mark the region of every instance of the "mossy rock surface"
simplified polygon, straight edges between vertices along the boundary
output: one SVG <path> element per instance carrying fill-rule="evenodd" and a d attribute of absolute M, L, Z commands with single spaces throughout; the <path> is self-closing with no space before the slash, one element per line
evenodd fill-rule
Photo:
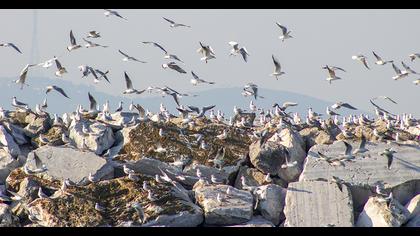
<path fill-rule="evenodd" d="M 214 165 L 208 160 L 213 158 L 220 147 L 225 147 L 225 165 L 233 165 L 244 156 L 247 154 L 251 141 L 248 135 L 248 131 L 244 129 L 229 127 L 218 124 L 214 124 L 200 125 L 208 122 L 198 119 L 197 126 L 192 129 L 187 128 L 183 131 L 185 135 L 180 135 L 180 127 L 173 123 L 142 122 L 137 127 L 130 131 L 129 136 L 130 142 L 124 146 L 120 154 L 119 160 L 138 160 L 144 156 L 149 157 L 153 157 L 166 163 L 174 161 L 174 157 L 187 156 L 192 158 L 193 162 L 209 166 Z M 205 142 L 209 145 L 209 149 L 205 150 L 200 148 L 200 144 L 196 143 L 196 139 L 193 135 L 198 133 L 203 134 Z M 159 142 L 167 151 L 166 153 L 160 153 L 154 152 Z M 224 140 L 220 140 L 216 136 L 222 133 L 226 129 L 228 133 L 228 138 Z M 168 134 L 163 137 L 158 136 L 160 127 Z"/>
<path fill-rule="evenodd" d="M 168 183 L 157 183 L 154 179 L 145 176 L 139 175 L 139 181 L 135 182 L 125 177 L 110 180 L 106 180 L 84 186 L 69 186 L 67 190 L 68 194 L 57 194 L 61 185 L 60 181 L 49 181 L 33 176 L 28 176 L 20 169 L 15 169 L 8 178 L 8 188 L 13 191 L 18 191 L 20 183 L 25 177 L 32 178 L 37 181 L 47 195 L 54 195 L 50 198 L 46 199 L 37 199 L 30 204 L 30 210 L 40 213 L 44 217 L 40 220 L 47 226 L 67 226 L 99 226 L 106 225 L 115 226 L 129 221 L 138 222 L 139 216 L 131 206 L 134 202 L 139 202 L 143 207 L 147 221 L 153 220 L 160 215 L 174 215 L 183 211 L 193 212 L 195 210 L 190 206 L 186 205 L 184 201 L 172 195 L 171 191 L 173 187 Z M 148 192 L 142 189 L 143 181 L 147 181 L 150 188 L 156 200 L 152 202 L 147 198 Z M 106 208 L 104 213 L 95 210 L 95 202 Z"/>

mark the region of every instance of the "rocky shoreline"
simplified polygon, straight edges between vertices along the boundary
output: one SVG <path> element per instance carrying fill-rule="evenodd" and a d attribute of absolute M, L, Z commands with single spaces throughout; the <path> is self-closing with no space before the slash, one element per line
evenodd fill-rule
<path fill-rule="evenodd" d="M 367 227 L 378 226 L 420 226 L 420 144 L 418 140 L 420 129 L 415 121 L 403 128 L 389 128 L 387 121 L 380 117 L 366 124 L 362 122 L 346 123 L 345 133 L 330 117 L 321 123 L 290 123 L 278 116 L 262 125 L 254 126 L 255 114 L 246 116 L 234 125 L 202 117 L 188 123 L 179 117 L 160 118 L 161 114 L 147 116 L 133 112 L 116 112 L 111 115 L 112 119 L 103 121 L 97 114 L 73 112 L 62 116 L 38 115 L 22 111 L 3 111 L 0 126 L 0 226 L 67 226 L 171 226 L 175 227 L 220 226 L 250 227 L 359 226 Z M 351 158 L 340 158 L 348 143 L 356 150 L 362 138 L 366 140 L 366 152 L 353 154 Z M 396 151 L 391 167 L 387 167 L 387 158 L 379 153 L 388 148 Z M 393 138 L 398 133 L 399 137 L 397 141 Z M 381 193 L 376 189 L 382 185 Z"/>

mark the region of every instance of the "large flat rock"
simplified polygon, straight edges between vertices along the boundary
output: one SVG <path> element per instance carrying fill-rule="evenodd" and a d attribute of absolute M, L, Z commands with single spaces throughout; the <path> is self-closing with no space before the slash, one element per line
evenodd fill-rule
<path fill-rule="evenodd" d="M 95 177 L 103 179 L 112 178 L 113 176 L 113 167 L 106 162 L 107 161 L 91 152 L 83 152 L 72 148 L 48 146 L 43 146 L 28 154 L 27 162 L 30 169 L 35 169 L 35 165 L 33 157 L 34 153 L 35 152 L 48 169 L 44 172 L 36 174 L 45 179 L 54 180 L 63 180 L 67 178 L 76 183 L 77 183 L 88 177 L 89 173 L 92 173 Z"/>
<path fill-rule="evenodd" d="M 326 226 L 329 224 L 339 227 L 350 227 L 354 225 L 353 206 L 352 199 L 349 189 L 343 184 L 341 192 L 336 183 L 320 181 L 302 181 L 289 184 L 286 195 L 286 205 L 284 211 L 286 218 L 284 226 L 293 227 L 319 227 Z"/>

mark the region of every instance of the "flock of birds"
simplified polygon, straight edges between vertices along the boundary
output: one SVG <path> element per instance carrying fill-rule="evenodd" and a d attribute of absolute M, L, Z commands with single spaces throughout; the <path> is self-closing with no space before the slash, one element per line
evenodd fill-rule
<path fill-rule="evenodd" d="M 267 128 L 275 127 L 279 130 L 285 126 L 291 127 L 316 126 L 327 131 L 326 118 L 322 120 L 322 114 L 316 112 L 309 108 L 304 122 L 298 113 L 287 112 L 288 108 L 299 105 L 294 102 L 285 102 L 281 105 L 275 103 L 271 109 L 258 108 L 252 99 L 249 105 L 249 110 L 233 107 L 234 117 L 226 119 L 223 112 L 218 110 L 216 115 L 213 109 L 215 105 L 205 106 L 201 108 L 193 106 L 185 106 L 180 103 L 180 98 L 184 96 L 198 96 L 190 94 L 181 93 L 167 86 L 163 87 L 152 86 L 142 89 L 135 87 L 128 73 L 124 72 L 126 88 L 121 94 L 140 94 L 155 91 L 164 96 L 171 96 L 177 105 L 177 109 L 182 119 L 181 124 L 190 127 L 196 125 L 196 120 L 205 117 L 206 112 L 210 111 L 209 119 L 213 122 L 225 125 L 226 129 L 214 138 L 223 139 L 228 137 L 230 127 L 248 128 L 252 129 L 251 137 L 260 140 L 260 144 L 264 145 L 267 140 L 281 138 L 278 132 L 269 132 Z M 380 96 L 370 99 L 371 103 L 374 107 L 377 118 L 386 122 L 388 131 L 394 133 L 395 137 L 386 133 L 380 133 L 375 127 L 373 134 L 381 140 L 394 138 L 396 142 L 401 142 L 399 133 L 411 126 L 418 125 L 420 121 L 416 119 L 410 114 L 395 115 L 374 103 L 374 99 L 383 99 L 396 104 L 395 100 L 386 96 Z M 88 96 L 90 104 L 88 111 L 79 104 L 76 111 L 70 114 L 66 113 L 61 117 L 54 113 L 54 125 L 63 125 L 68 127 L 70 123 L 79 121 L 88 116 L 102 122 L 114 121 L 112 117 L 109 101 L 104 102 L 102 111 L 94 96 L 89 91 Z M 338 111 L 343 108 L 353 110 L 358 109 L 346 102 L 340 101 L 326 108 L 326 113 L 335 125 L 339 126 L 343 135 L 347 138 L 355 137 L 348 128 L 353 125 L 363 125 L 374 127 L 375 120 L 364 114 L 344 116 L 340 120 Z M 155 114 L 132 102 L 129 107 L 130 111 L 136 110 L 140 115 L 127 122 L 122 119 L 119 123 L 123 126 L 129 126 L 148 120 L 170 122 L 170 118 L 179 117 L 170 113 L 162 103 L 158 112 Z M 355 151 L 349 143 L 345 142 L 346 148 L 342 156 L 331 158 L 319 152 L 319 158 L 334 166 L 343 165 L 347 161 L 353 160 L 357 155 L 368 151 L 365 146 L 367 140 L 363 136 L 360 145 Z M 67 72 L 66 68 L 60 63 L 59 58 L 55 57 L 40 63 L 26 65 L 15 82 L 23 88 L 28 85 L 26 82 L 29 69 L 35 67 L 49 68 L 55 64 L 57 69 L 55 73 L 56 77 L 63 77 Z M 170 69 L 182 74 L 188 74 L 178 63 L 185 64 L 177 55 L 172 54 L 157 42 L 144 41 L 144 45 L 151 45 L 161 50 L 164 54 L 164 58 L 172 61 L 161 65 L 163 69 Z M 392 60 L 384 60 L 377 53 L 373 52 L 376 65 L 382 65 L 391 64 L 396 73 L 393 79 L 398 80 L 417 73 L 405 63 L 401 61 L 404 71 L 400 70 Z M 82 72 L 82 79 L 92 75 L 95 83 L 99 83 L 103 79 L 110 83 L 108 76 L 109 70 L 103 71 L 87 65 L 81 65 L 77 68 Z M 13 96 L 11 105 L 19 110 L 32 113 L 38 116 L 45 116 L 48 105 L 45 97 L 43 104 L 36 104 L 34 112 L 26 103 L 19 101 Z M 200 48 L 196 51 L 203 56 L 199 59 L 206 63 L 216 58 L 215 52 L 211 46 L 199 42 Z M 246 63 L 250 55 L 245 47 L 240 47 L 237 42 L 232 41 L 228 43 L 231 47 L 229 55 L 234 56 L 241 55 Z M 258 94 L 258 86 L 253 83 L 249 83 L 244 86 L 241 94 L 245 97 L 251 96 L 256 100 L 264 97 Z M 336 75 L 337 71 L 347 72 L 342 67 L 326 65 L 321 68 L 329 71 L 326 80 L 330 83 L 342 79 Z M 278 79 L 285 74 L 279 61 L 272 55 L 274 71 L 269 75 Z M 276 23 L 282 34 L 279 38 L 282 42 L 293 38 L 290 31 L 283 25 Z M 68 53 L 79 49 L 83 46 L 79 45 L 71 29 L 70 34 L 70 44 L 67 48 Z M 195 72 L 191 71 L 191 85 L 216 83 L 202 79 Z M 216 156 L 213 160 L 216 167 L 222 168 L 225 149 L 221 148 L 217 152 Z M 387 157 L 387 166 L 390 170 L 395 151 L 391 149 L 386 149 L 378 154 Z M 51 85 L 46 88 L 45 94 L 54 91 L 70 99 L 62 87 Z M 147 63 L 119 50 L 117 51 L 123 56 L 122 61 L 129 62 Z M 355 60 L 360 61 L 366 68 L 370 69 L 366 56 L 359 54 L 351 57 Z M 173 28 L 183 27 L 191 29 L 191 26 L 179 23 L 167 18 L 163 18 Z M 128 20 L 116 11 L 105 9 L 105 17 L 115 16 L 123 20 Z M 102 47 L 107 47 L 84 38 L 85 48 Z M 95 31 L 89 31 L 86 38 L 92 39 L 101 38 L 100 32 Z M 197 142 L 201 148 L 205 149 L 209 146 L 204 142 L 202 135 L 196 135 Z M 135 172 L 124 165 L 124 171 L 131 179 L 136 180 Z M 281 168 L 290 168 L 297 165 L 297 161 L 291 162 L 286 156 L 286 162 Z M 14 43 L 4 43 L 0 46 L 10 47 L 21 53 L 20 49 Z M 0 107 L 0 120 L 10 117 L 7 111 Z M 163 176 L 156 175 L 156 181 L 171 181 L 163 171 Z M 246 115 L 259 113 L 258 119 L 250 121 Z M 413 61 L 420 58 L 420 53 L 415 53 L 408 56 Z M 67 180 L 63 182 L 62 190 L 64 193 L 70 184 Z M 98 181 L 91 173 L 87 179 L 93 183 Z M 63 143 L 69 143 L 69 137 L 63 133 Z M 42 172 L 45 168 L 38 160 L 37 168 Z M 38 194 L 41 199 L 47 197 L 40 188 Z M 123 111 L 123 105 L 121 101 L 115 112 Z M 30 174 L 35 172 L 25 165 L 24 171 Z M 105 211 L 98 203 L 94 207 L 99 211 Z M 166 130 L 160 128 L 159 135 L 164 136 Z M 153 200 L 153 196 L 149 188 L 148 193 L 149 200 Z M 197 178 L 202 179 L 201 171 L 197 169 Z M 218 183 L 217 179 L 212 175 L 211 183 Z M 48 143 L 47 139 L 40 136 L 42 143 Z M 242 178 L 242 185 L 247 189 L 246 181 Z M 134 207 L 141 213 L 141 208 L 138 204 Z M 265 181 L 272 181 L 269 173 Z M 89 127 L 84 127 L 85 132 L 89 134 Z M 232 190 L 229 186 L 226 191 L 228 195 Z M 217 195 L 217 201 L 222 201 L 221 196 Z M 413 82 L 419 84 L 420 78 Z M 264 128 L 258 132 L 256 127 Z M 382 194 L 380 188 L 377 193 Z M 148 189 L 146 184 L 143 188 Z"/>

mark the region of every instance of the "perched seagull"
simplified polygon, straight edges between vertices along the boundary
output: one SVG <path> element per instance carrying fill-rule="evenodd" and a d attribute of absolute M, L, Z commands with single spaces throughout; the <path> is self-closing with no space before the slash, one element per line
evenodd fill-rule
<path fill-rule="evenodd" d="M 292 38 L 294 37 L 290 35 L 291 31 L 288 31 L 286 27 L 282 25 L 277 22 L 276 21 L 277 26 L 281 28 L 282 32 L 282 34 L 283 35 L 279 36 L 279 39 L 283 40 L 281 41 L 284 42 L 284 40 L 291 38 Z"/>
<path fill-rule="evenodd" d="M 132 204 L 132 208 L 134 208 L 138 215 L 139 219 L 139 223 L 142 224 L 144 223 L 145 219 L 145 214 L 143 208 L 139 202 L 134 202 L 136 203 Z"/>
<path fill-rule="evenodd" d="M 15 107 L 22 107 L 27 106 L 27 104 L 22 102 L 18 101 L 16 97 L 14 97 L 16 96 L 12 97 L 12 106 Z"/>
<path fill-rule="evenodd" d="M 70 41 L 71 45 L 67 47 L 67 49 L 69 52 L 73 50 L 75 50 L 81 48 L 81 45 L 78 45 L 76 42 L 76 40 L 73 34 L 72 29 L 70 32 Z"/>
<path fill-rule="evenodd" d="M 203 55 L 203 57 L 199 60 L 203 61 L 208 62 L 208 60 L 216 58 L 215 55 L 214 50 L 209 45 L 207 46 L 203 45 L 200 41 L 199 43 L 201 47 L 197 50 L 198 53 L 202 53 Z"/>
<path fill-rule="evenodd" d="M 140 90 L 140 91 L 136 89 L 133 88 L 132 82 L 129 77 L 127 73 L 125 71 L 124 73 L 126 84 L 127 89 L 122 93 L 125 94 L 131 94 L 135 93 L 136 94 L 140 94 L 144 92 L 146 90 L 144 89 L 145 90 Z"/>
<path fill-rule="evenodd" d="M 169 54 L 167 50 L 165 50 L 162 46 L 155 42 L 143 42 L 141 43 L 147 44 L 151 44 L 156 47 L 162 50 L 165 54 L 164 58 L 167 59 L 172 59 L 180 61 L 180 62 L 185 63 L 175 55 L 173 54 Z"/>
<path fill-rule="evenodd" d="M 46 87 L 47 91 L 46 89 L 46 93 L 47 95 L 50 91 L 54 90 L 58 92 L 67 98 L 69 98 L 62 88 L 59 87 L 54 85 L 51 85 Z"/>
<path fill-rule="evenodd" d="M 229 45 L 233 46 L 232 47 L 230 54 L 230 55 L 234 55 L 241 54 L 245 62 L 247 62 L 247 58 L 249 55 L 249 54 L 245 47 L 243 47 L 239 48 L 239 44 L 236 42 L 232 41 L 228 43 L 230 44 Z"/>
<path fill-rule="evenodd" d="M 97 38 L 101 37 L 100 33 L 96 31 L 89 31 L 87 37 L 88 38 Z"/>
<path fill-rule="evenodd" d="M 271 76 L 275 76 L 275 77 L 278 81 L 278 77 L 286 73 L 281 71 L 281 66 L 277 59 L 272 54 L 272 59 L 275 66 L 274 72 L 271 74 L 269 75 Z"/>
<path fill-rule="evenodd" d="M 354 107 L 347 103 L 341 102 L 337 102 L 331 106 L 331 108 L 336 109 L 336 110 L 341 108 L 342 107 L 348 108 L 349 109 L 356 110 L 358 109 Z"/>
<path fill-rule="evenodd" d="M 119 104 L 118 108 L 114 111 L 116 112 L 121 112 L 123 109 L 123 101 L 120 101 Z"/>
<path fill-rule="evenodd" d="M 184 70 L 174 62 L 171 62 L 166 64 L 162 64 L 162 68 L 167 69 L 165 68 L 169 68 L 183 74 L 188 73 Z"/>
<path fill-rule="evenodd" d="M 46 109 L 48 106 L 47 102 L 47 98 L 46 96 L 41 106 L 41 109 Z"/>
<path fill-rule="evenodd" d="M 332 81 L 336 80 L 340 80 L 343 78 L 336 76 L 335 71 L 330 68 L 331 67 L 326 66 L 327 71 L 328 69 L 329 77 L 326 78 L 327 82 L 328 80 L 331 85 Z"/>
<path fill-rule="evenodd" d="M 339 116 L 341 115 L 335 112 L 330 110 L 328 106 L 326 109 L 326 113 L 330 116 Z"/>
<path fill-rule="evenodd" d="M 107 48 L 108 46 L 101 45 L 85 39 L 84 37 L 83 40 L 88 44 L 85 44 L 86 49 L 87 48 L 96 47 L 100 46 L 99 47 Z"/>
<path fill-rule="evenodd" d="M 418 73 L 413 70 L 407 65 L 403 62 L 401 62 L 403 67 L 406 68 L 404 69 L 406 70 L 401 73 L 407 72 L 405 73 L 409 74 L 407 73 L 416 74 Z"/>
<path fill-rule="evenodd" d="M 375 64 L 380 65 L 384 65 L 388 63 L 393 63 L 393 62 L 392 60 L 388 61 L 385 61 L 378 55 L 373 51 L 372 52 L 373 54 L 377 60 L 376 60 Z"/>
<path fill-rule="evenodd" d="M 67 69 L 61 65 L 61 63 L 57 60 L 59 59 L 55 59 L 56 66 L 58 70 L 55 73 L 56 76 L 60 77 L 64 75 L 65 73 L 69 73 L 65 70 Z"/>
<path fill-rule="evenodd" d="M 143 63 L 147 63 L 148 62 L 142 61 L 141 61 L 135 58 L 128 55 L 120 50 L 117 50 L 125 57 L 121 60 L 126 61 L 135 61 Z"/>
<path fill-rule="evenodd" d="M 12 43 L 1 43 L 0 46 L 8 47 L 12 47 L 14 49 L 18 52 L 22 54 L 22 53 L 16 45 Z"/>
<path fill-rule="evenodd" d="M 392 77 L 392 79 L 396 80 L 401 79 L 407 76 L 408 76 L 408 72 L 407 71 L 403 71 L 403 72 L 393 63 L 392 62 L 392 66 L 397 75 Z"/>
<path fill-rule="evenodd" d="M 216 106 L 215 105 L 212 105 L 208 106 L 202 107 L 201 112 L 200 109 L 197 107 L 193 106 L 189 106 L 187 107 L 198 114 L 196 118 L 199 118 L 204 117 L 204 116 L 206 112 L 207 111 L 212 109 Z"/>
<path fill-rule="evenodd" d="M 367 63 L 367 59 L 364 55 L 360 54 L 352 56 L 353 61 L 354 60 L 357 60 L 363 63 L 366 68 L 370 70 L 370 69 Z"/>
<path fill-rule="evenodd" d="M 99 180 L 98 178 L 93 175 L 91 174 L 93 173 L 89 173 L 88 180 L 93 183 L 100 181 Z"/>
<path fill-rule="evenodd" d="M 167 18 L 163 17 L 163 19 L 170 23 L 170 27 L 173 28 L 179 27 L 183 26 L 181 27 L 187 27 L 189 28 L 192 27 L 187 25 L 174 22 L 174 21 Z"/>
<path fill-rule="evenodd" d="M 105 10 L 104 14 L 107 18 L 108 17 L 112 15 L 116 16 L 125 20 L 127 20 L 127 19 L 121 16 L 118 12 L 114 10 L 104 9 Z"/>
<path fill-rule="evenodd" d="M 393 161 L 393 154 L 394 154 L 397 152 L 391 149 L 393 148 L 386 148 L 383 152 L 379 153 L 379 155 L 387 157 L 387 168 L 390 169 L 391 169 L 391 165 Z"/>
<path fill-rule="evenodd" d="M 194 78 L 190 80 L 191 84 L 195 86 L 200 83 L 216 84 L 214 83 L 216 82 L 209 82 L 199 78 L 192 70 L 191 73 L 193 77 Z"/>
<path fill-rule="evenodd" d="M 413 61 L 417 58 L 420 58 L 420 53 L 412 53 L 414 54 L 410 54 L 409 57 L 411 61 Z"/>

